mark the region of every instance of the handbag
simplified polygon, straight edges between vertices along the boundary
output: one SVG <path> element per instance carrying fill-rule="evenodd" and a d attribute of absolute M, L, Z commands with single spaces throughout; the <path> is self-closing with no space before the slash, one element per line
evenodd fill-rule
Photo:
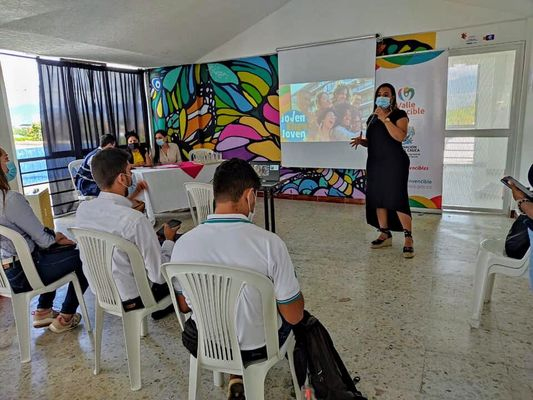
<path fill-rule="evenodd" d="M 512 258 L 519 259 L 523 258 L 530 246 L 530 241 L 528 232 L 528 228 L 526 224 L 531 221 L 526 215 L 520 215 L 513 223 L 507 236 L 505 242 L 505 252 L 508 257 Z"/>

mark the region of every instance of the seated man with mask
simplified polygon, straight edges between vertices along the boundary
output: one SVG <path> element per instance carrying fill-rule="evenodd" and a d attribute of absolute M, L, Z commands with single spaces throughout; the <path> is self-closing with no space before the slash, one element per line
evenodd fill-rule
<path fill-rule="evenodd" d="M 251 223 L 256 202 L 256 192 L 261 186 L 259 177 L 249 163 L 243 160 L 235 158 L 224 162 L 217 168 L 213 181 L 214 197 L 216 206 L 214 214 L 208 216 L 205 222 L 183 235 L 175 245 L 170 261 L 178 263 L 198 263 L 234 266 L 260 273 L 268 277 L 273 283 L 280 317 L 278 333 L 280 346 L 284 343 L 292 329 L 303 317 L 304 301 L 289 253 L 285 244 L 277 235 Z M 244 288 L 237 307 L 236 329 L 243 361 L 247 362 L 266 358 L 266 350 L 261 302 L 258 292 L 252 288 Z M 185 346 L 195 357 L 197 353 L 197 332 L 192 309 L 192 316 L 186 323 L 182 339 Z M 229 386 L 228 399 L 244 399 L 244 386 L 240 376 L 231 376 Z M 190 307 L 186 293 L 181 293 L 177 281 L 178 302 L 181 312 L 190 312 Z"/>
<path fill-rule="evenodd" d="M 128 162 L 129 154 L 123 150 L 115 148 L 104 149 L 93 157 L 92 164 L 93 176 L 101 191 L 96 199 L 81 203 L 77 209 L 75 226 L 110 233 L 121 237 L 135 244 L 138 248 L 144 260 L 148 278 L 152 283 L 152 289 L 156 302 L 169 294 L 169 290 L 161 273 L 161 264 L 169 261 L 178 227 L 172 229 L 165 223 L 164 228 L 165 241 L 160 245 L 156 234 L 147 218 L 140 212 L 132 208 L 132 203 L 127 197 L 128 189 L 132 184 L 131 164 Z M 136 309 L 143 307 L 127 254 L 117 250 L 113 256 L 113 274 L 125 311 Z M 168 314 L 174 310 L 170 307 L 151 315 L 156 319 Z M 137 186 L 145 186 L 144 182 L 138 182 Z"/>

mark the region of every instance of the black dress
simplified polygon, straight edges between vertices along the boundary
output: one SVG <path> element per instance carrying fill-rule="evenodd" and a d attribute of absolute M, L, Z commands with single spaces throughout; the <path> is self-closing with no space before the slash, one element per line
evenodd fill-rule
<path fill-rule="evenodd" d="M 369 225 L 379 228 L 376 209 L 383 208 L 388 210 L 388 228 L 393 231 L 402 231 L 403 229 L 397 214 L 398 211 L 411 216 L 407 187 L 410 161 L 400 142 L 394 139 L 389 133 L 384 123 L 373 114 L 368 120 L 367 132 L 368 148 L 367 171 L 366 216 Z M 406 111 L 395 109 L 389 115 L 391 122 L 396 123 L 399 119 L 407 117 Z"/>

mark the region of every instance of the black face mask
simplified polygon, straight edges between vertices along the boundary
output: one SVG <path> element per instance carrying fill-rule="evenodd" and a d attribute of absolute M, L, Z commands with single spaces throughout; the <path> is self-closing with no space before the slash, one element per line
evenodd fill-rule
<path fill-rule="evenodd" d="M 531 186 L 533 187 L 533 164 L 532 164 L 529 170 L 528 175 L 528 179 Z"/>
<path fill-rule="evenodd" d="M 130 143 L 129 142 L 128 147 L 130 150 L 138 149 L 139 147 L 139 143 Z"/>

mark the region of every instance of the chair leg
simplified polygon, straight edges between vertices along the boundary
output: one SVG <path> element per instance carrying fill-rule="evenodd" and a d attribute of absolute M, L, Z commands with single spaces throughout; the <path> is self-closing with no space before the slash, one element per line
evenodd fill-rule
<path fill-rule="evenodd" d="M 243 376 L 243 380 L 245 391 L 245 396 L 247 399 L 260 400 L 264 400 L 264 389 L 265 375 L 266 371 L 262 371 L 257 369 L 245 368 Z"/>
<path fill-rule="evenodd" d="M 96 375 L 100 373 L 101 350 L 103 326 L 104 310 L 100 306 L 96 300 L 95 309 L 95 332 L 94 336 L 95 342 L 95 361 L 94 374 Z"/>
<path fill-rule="evenodd" d="M 218 387 L 222 387 L 224 384 L 224 377 L 222 372 L 219 372 L 213 371 L 213 377 L 214 385 Z"/>
<path fill-rule="evenodd" d="M 85 320 L 85 325 L 88 333 L 92 331 L 91 323 L 89 317 L 81 288 L 81 287 L 77 278 L 72 280 L 72 283 L 74 287 L 79 304 L 81 313 L 84 320 Z"/>
<path fill-rule="evenodd" d="M 488 275 L 489 265 L 489 254 L 481 250 L 479 254 L 474 277 L 474 288 L 473 301 L 472 314 L 470 324 L 472 328 L 479 328 L 480 322 L 480 315 L 481 315 Z"/>
<path fill-rule="evenodd" d="M 31 336 L 29 320 L 29 305 L 30 299 L 23 295 L 14 295 L 12 298 L 12 304 L 19 344 L 21 363 L 26 363 L 31 361 L 31 349 L 30 338 Z"/>
<path fill-rule="evenodd" d="M 294 363 L 294 352 L 295 342 L 296 341 L 292 340 L 288 343 L 287 350 L 287 356 L 289 363 L 290 370 L 296 397 L 297 400 L 302 400 L 302 396 L 301 389 L 299 386 L 298 381 L 296 375 Z"/>
<path fill-rule="evenodd" d="M 148 316 L 145 316 L 142 320 L 141 325 L 140 337 L 144 337 L 148 335 Z"/>
<path fill-rule="evenodd" d="M 200 370 L 197 358 L 191 355 L 190 358 L 189 382 L 188 395 L 188 400 L 195 400 L 198 398 L 200 378 Z"/>
<path fill-rule="evenodd" d="M 140 363 L 140 342 L 141 326 L 142 322 L 134 316 L 129 316 L 126 312 L 123 316 L 123 323 L 128 365 L 131 390 L 135 391 L 141 389 L 142 384 L 141 380 Z"/>
<path fill-rule="evenodd" d="M 492 273 L 488 275 L 484 296 L 484 303 L 487 303 L 491 301 L 491 298 L 493 290 L 495 279 L 496 273 Z"/>

